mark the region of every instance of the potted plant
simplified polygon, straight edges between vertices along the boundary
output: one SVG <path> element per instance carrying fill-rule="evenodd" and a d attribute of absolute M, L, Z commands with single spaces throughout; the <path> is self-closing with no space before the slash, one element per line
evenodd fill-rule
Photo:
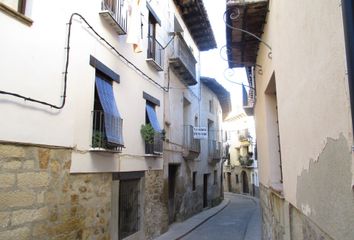
<path fill-rule="evenodd" d="M 93 130 L 92 139 L 92 148 L 103 148 L 105 146 L 104 137 L 104 133 L 101 131 L 97 130 Z"/>
<path fill-rule="evenodd" d="M 141 127 L 140 132 L 142 137 L 146 143 L 151 144 L 155 141 L 154 140 L 155 131 L 151 125 L 151 124 L 148 123 L 148 124 L 141 125 Z"/>

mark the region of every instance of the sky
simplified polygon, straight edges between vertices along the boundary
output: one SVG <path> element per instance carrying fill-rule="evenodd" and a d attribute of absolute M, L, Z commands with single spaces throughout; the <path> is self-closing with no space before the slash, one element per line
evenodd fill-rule
<path fill-rule="evenodd" d="M 234 69 L 232 70 L 228 69 L 228 65 L 226 60 L 225 47 L 223 50 L 222 47 L 226 45 L 226 28 L 225 23 L 223 19 L 226 8 L 226 1 L 202 0 L 205 6 L 209 17 L 217 44 L 217 49 L 201 52 L 201 76 L 209 77 L 214 78 L 230 92 L 231 96 L 232 108 L 233 112 L 243 111 L 239 110 L 242 106 L 242 85 L 234 84 L 226 80 L 227 79 L 239 83 L 243 83 L 246 85 L 248 85 L 246 74 L 243 68 Z"/>

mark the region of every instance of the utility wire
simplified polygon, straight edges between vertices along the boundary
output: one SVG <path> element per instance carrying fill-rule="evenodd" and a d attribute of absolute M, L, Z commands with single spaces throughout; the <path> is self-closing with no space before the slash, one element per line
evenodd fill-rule
<path fill-rule="evenodd" d="M 96 36 L 106 44 L 121 58 L 125 60 L 127 64 L 146 78 L 162 89 L 163 91 L 168 92 L 168 88 L 161 85 L 156 81 L 150 77 L 146 74 L 129 60 L 125 57 L 110 43 L 97 32 L 87 21 L 81 14 L 77 13 L 72 13 L 69 22 L 66 24 L 68 25 L 67 44 L 65 48 L 66 54 L 66 58 L 65 69 L 63 73 L 64 75 L 64 87 L 62 96 L 62 101 L 60 105 L 56 105 L 48 102 L 24 96 L 20 94 L 6 91 L 0 90 L 0 94 L 8 95 L 23 99 L 26 101 L 34 102 L 40 104 L 56 109 L 63 109 L 66 103 L 67 83 L 68 72 L 70 56 L 70 48 L 71 32 L 71 28 L 74 16 L 78 16 L 89 28 Z M 170 44 L 174 37 L 168 42 L 165 48 Z"/>

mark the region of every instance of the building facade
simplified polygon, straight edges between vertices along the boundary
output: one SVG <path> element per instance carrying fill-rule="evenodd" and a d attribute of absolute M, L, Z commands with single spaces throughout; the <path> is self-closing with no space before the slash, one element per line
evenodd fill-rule
<path fill-rule="evenodd" d="M 165 182 L 163 139 L 170 133 L 165 131 L 165 107 L 166 95 L 169 91 L 170 55 L 181 33 L 173 28 L 176 19 L 181 19 L 182 12 L 178 9 L 180 1 L 134 1 L 112 0 L 44 2 L 1 0 L 0 5 L 0 20 L 4 34 L 1 43 L 0 104 L 6 114 L 1 119 L 0 172 L 0 239 L 152 239 L 168 229 L 169 217 L 167 197 L 168 193 Z M 191 41 L 192 50 L 204 49 L 213 45 L 212 41 L 205 46 L 198 36 L 191 37 L 187 31 L 183 36 Z M 202 36 L 203 40 L 210 35 L 210 29 L 201 29 L 207 34 Z"/>
<path fill-rule="evenodd" d="M 250 194 L 248 195 L 259 197 L 259 190 L 258 173 L 255 142 L 256 141 L 255 134 L 254 120 L 252 116 L 247 116 L 243 111 L 238 114 L 231 114 L 224 120 L 223 125 L 224 134 L 227 158 L 225 159 L 223 164 L 224 174 L 224 190 L 230 192 L 245 194 Z"/>
<path fill-rule="evenodd" d="M 353 156 L 352 152 L 353 138 L 352 118 L 353 94 L 351 88 L 353 81 L 353 1 L 309 1 L 227 1 L 227 34 L 229 51 L 229 67 L 246 67 L 250 78 L 250 86 L 256 89 L 251 98 L 255 101 L 246 104 L 248 109 L 254 110 L 256 124 L 257 146 L 260 176 L 260 191 L 263 225 L 263 239 L 353 239 L 354 233 L 352 222 L 354 218 L 353 177 Z"/>
<path fill-rule="evenodd" d="M 184 82 L 185 80 L 172 73 L 171 76 L 170 89 L 165 106 L 167 108 L 165 121 L 166 127 L 166 142 L 164 146 L 164 153 L 167 185 L 168 191 L 169 222 L 182 221 L 205 208 L 213 206 L 219 203 L 222 198 L 221 170 L 220 165 L 222 156 L 221 133 L 221 129 L 222 113 L 230 111 L 230 97 L 228 92 L 217 83 L 215 79 L 201 77 L 194 86 L 190 87 Z M 195 135 L 196 128 L 204 128 L 207 137 L 200 138 Z"/>

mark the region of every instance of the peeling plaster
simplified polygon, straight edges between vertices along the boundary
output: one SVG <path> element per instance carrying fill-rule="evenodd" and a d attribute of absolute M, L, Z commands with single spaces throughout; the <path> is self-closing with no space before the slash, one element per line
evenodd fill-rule
<path fill-rule="evenodd" d="M 302 211 L 306 216 L 310 216 L 311 214 L 311 209 L 309 205 L 307 204 L 302 204 L 301 207 Z"/>
<path fill-rule="evenodd" d="M 298 208 L 323 230 L 328 234 L 335 239 L 348 240 L 353 240 L 354 232 L 353 224 L 354 220 L 354 194 L 351 188 L 352 180 L 352 156 L 351 149 L 342 133 L 338 139 L 328 138 L 324 147 L 316 160 L 311 159 L 308 170 L 303 170 L 301 174 L 297 179 L 297 190 L 296 195 Z"/>

